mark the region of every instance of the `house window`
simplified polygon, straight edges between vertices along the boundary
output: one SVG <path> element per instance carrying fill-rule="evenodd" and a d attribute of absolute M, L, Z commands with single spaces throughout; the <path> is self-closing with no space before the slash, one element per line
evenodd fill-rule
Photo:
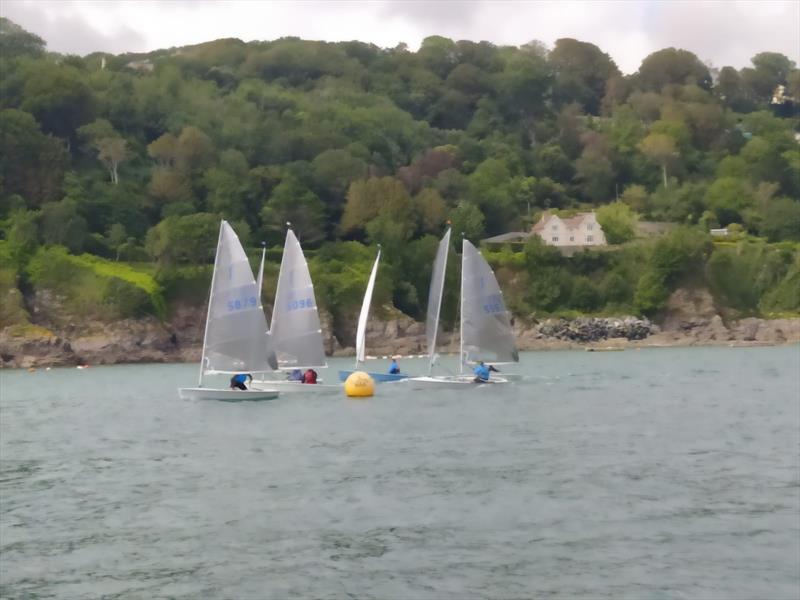
<path fill-rule="evenodd" d="M 570 242 L 574 242 L 574 236 L 570 236 L 569 240 Z"/>
<path fill-rule="evenodd" d="M 588 242 L 593 242 L 593 236 L 589 235 L 589 237 L 588 235 L 586 239 L 587 241 Z"/>
<path fill-rule="evenodd" d="M 553 231 L 556 231 L 558 227 L 556 226 L 558 225 L 553 225 L 552 228 Z"/>
<path fill-rule="evenodd" d="M 559 238 L 557 236 L 553 236 L 552 239 L 553 242 L 558 242 Z"/>
<path fill-rule="evenodd" d="M 589 223 L 591 224 L 587 224 L 587 230 L 592 230 L 593 228 L 593 224 Z"/>

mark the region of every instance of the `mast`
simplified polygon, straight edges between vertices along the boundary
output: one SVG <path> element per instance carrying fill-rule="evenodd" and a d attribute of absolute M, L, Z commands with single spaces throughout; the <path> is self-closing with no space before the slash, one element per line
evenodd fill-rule
<path fill-rule="evenodd" d="M 258 294 L 258 299 L 260 305 L 261 303 L 261 297 L 263 285 L 263 274 L 265 262 L 266 242 L 262 241 L 261 243 L 262 247 L 262 254 L 259 271 L 257 282 Z"/>
<path fill-rule="evenodd" d="M 222 239 L 223 228 L 225 221 L 221 220 L 217 246 L 215 256 L 214 267 L 212 273 L 212 279 L 210 289 L 204 335 L 200 366 L 199 380 L 198 387 L 202 387 L 205 363 L 205 355 L 211 309 L 211 303 L 213 298 L 217 267 Z"/>
<path fill-rule="evenodd" d="M 270 331 L 272 330 L 277 316 L 278 302 L 280 298 L 281 281 L 284 268 L 289 240 L 288 232 L 291 230 L 291 224 L 288 220 L 286 223 L 287 228 L 287 232 L 284 245 L 278 279 L 276 285 L 275 300 L 273 307 L 272 318 L 270 324 Z"/>
<path fill-rule="evenodd" d="M 443 257 L 442 265 L 442 273 L 441 284 L 439 290 L 439 296 L 436 311 L 435 326 L 432 335 L 432 339 L 429 360 L 429 377 L 432 373 L 436 353 L 435 351 L 440 315 L 441 307 L 443 299 L 443 292 L 447 262 L 449 248 L 451 230 L 449 226 L 445 236 L 447 240 Z"/>
<path fill-rule="evenodd" d="M 459 329 L 460 345 L 460 374 L 464 374 L 464 362 L 465 362 L 463 346 L 463 329 L 464 313 L 463 309 L 464 295 L 465 251 L 465 242 L 466 240 L 464 232 L 462 232 L 462 250 L 461 273 L 460 296 L 460 325 Z"/>

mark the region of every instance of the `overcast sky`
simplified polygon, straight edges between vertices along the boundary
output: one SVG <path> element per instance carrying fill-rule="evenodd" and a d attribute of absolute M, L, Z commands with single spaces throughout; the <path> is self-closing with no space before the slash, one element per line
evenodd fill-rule
<path fill-rule="evenodd" d="M 414 51 L 426 35 L 441 35 L 455 39 L 484 40 L 503 45 L 520 45 L 536 39 L 550 46 L 560 37 L 571 37 L 594 43 L 611 56 L 625 73 L 635 72 L 645 55 L 668 46 L 688 49 L 716 67 L 730 65 L 740 68 L 749 64 L 749 58 L 761 51 L 780 51 L 800 64 L 800 0 L 740 1 L 645 0 L 573 2 L 482 0 L 406 1 L 305 1 L 163 0 L 135 1 L 1 0 L 0 13 L 45 39 L 50 50 L 84 55 L 98 50 L 115 53 L 145 51 L 202 42 L 225 37 L 236 37 L 245 41 L 274 39 L 285 36 L 334 41 L 355 39 L 390 48 L 403 41 Z"/>

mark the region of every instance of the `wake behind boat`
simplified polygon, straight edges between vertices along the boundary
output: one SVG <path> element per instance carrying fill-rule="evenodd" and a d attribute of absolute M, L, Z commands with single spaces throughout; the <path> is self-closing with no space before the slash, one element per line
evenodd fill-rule
<path fill-rule="evenodd" d="M 409 378 L 409 384 L 418 387 L 462 387 L 467 385 L 500 384 L 509 383 L 509 379 L 502 376 L 490 377 L 490 367 L 483 365 L 483 361 L 498 364 L 518 361 L 518 354 L 510 325 L 510 321 L 498 283 L 491 268 L 475 247 L 466 239 L 462 239 L 462 259 L 460 313 L 460 373 L 456 375 L 433 375 L 433 369 L 436 358 L 436 340 L 439 322 L 447 258 L 450 242 L 450 228 L 440 242 L 434 264 L 429 295 L 426 334 L 430 359 L 428 376 Z M 482 367 L 474 374 L 464 373 L 464 367 L 469 362 L 479 363 Z"/>
<path fill-rule="evenodd" d="M 267 342 L 266 322 L 260 300 L 256 282 L 246 255 L 237 236 L 229 224 L 225 220 L 221 222 L 210 291 L 198 386 L 194 388 L 179 388 L 179 396 L 184 399 L 220 400 L 224 401 L 269 400 L 279 397 L 276 389 L 238 390 L 203 387 L 204 375 L 215 374 L 231 375 L 261 371 L 272 368 L 270 361 L 271 352 Z"/>

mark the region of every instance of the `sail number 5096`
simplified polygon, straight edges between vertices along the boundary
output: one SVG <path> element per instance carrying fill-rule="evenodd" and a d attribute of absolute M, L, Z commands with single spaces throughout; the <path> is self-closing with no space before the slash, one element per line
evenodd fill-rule
<path fill-rule="evenodd" d="M 287 307 L 289 311 L 304 309 L 309 308 L 313 308 L 314 303 L 312 298 L 306 298 L 304 299 L 295 299 L 291 300 L 287 303 Z"/>

